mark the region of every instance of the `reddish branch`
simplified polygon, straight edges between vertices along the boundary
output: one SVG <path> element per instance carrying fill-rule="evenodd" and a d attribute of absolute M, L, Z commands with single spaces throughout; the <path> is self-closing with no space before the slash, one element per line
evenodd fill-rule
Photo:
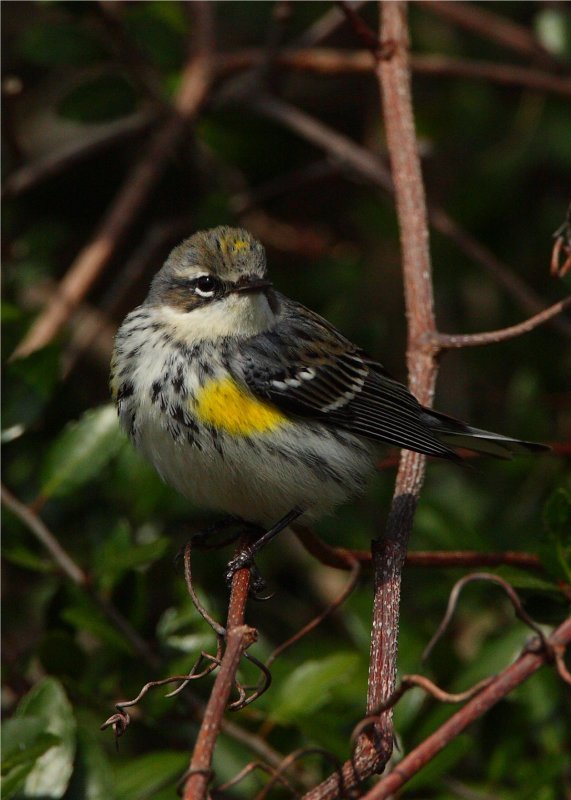
<path fill-rule="evenodd" d="M 480 692 L 452 717 L 399 762 L 391 773 L 385 777 L 368 793 L 364 796 L 365 800 L 383 800 L 392 796 L 415 774 L 430 761 L 448 744 L 470 725 L 511 692 L 551 659 L 555 657 L 560 674 L 559 664 L 563 663 L 562 653 L 571 641 L 571 617 L 560 625 L 547 639 L 548 649 L 542 648 L 535 652 L 530 649 L 522 654 L 517 661 L 490 681 L 489 685 Z"/>
<path fill-rule="evenodd" d="M 174 150 L 205 100 L 211 82 L 211 61 L 213 45 L 212 26 L 212 9 L 207 2 L 196 2 L 190 4 L 196 20 L 196 50 L 183 71 L 180 89 L 175 99 L 173 113 L 152 138 L 145 152 L 126 180 L 91 242 L 80 252 L 60 284 L 58 292 L 35 322 L 15 351 L 15 356 L 26 356 L 50 342 L 58 332 L 112 258 L 156 184 Z"/>
<path fill-rule="evenodd" d="M 556 303 L 530 318 L 518 324 L 497 330 L 472 334 L 448 334 L 438 333 L 435 338 L 435 342 L 439 345 L 442 350 L 472 346 L 480 346 L 507 340 L 527 333 L 571 307 L 571 295 L 563 300 Z"/>
<path fill-rule="evenodd" d="M 514 86 L 536 91 L 543 91 L 567 96 L 571 96 L 571 80 L 566 76 L 554 75 L 536 68 L 509 64 L 468 60 L 439 55 L 418 55 L 411 55 L 410 63 L 413 73 L 420 75 L 457 77 L 487 81 L 507 86 Z M 286 49 L 275 56 L 275 64 L 282 68 L 316 73 L 322 75 L 357 74 L 367 74 L 373 71 L 375 60 L 371 50 L 341 50 L 330 48 Z M 215 63 L 218 75 L 250 68 L 259 63 L 263 56 L 263 51 L 259 49 L 249 49 L 220 55 Z"/>
<path fill-rule="evenodd" d="M 208 785 L 212 774 L 211 767 L 214 750 L 224 714 L 236 681 L 236 674 L 243 654 L 255 640 L 257 635 L 254 629 L 244 624 L 245 611 L 250 585 L 250 572 L 247 567 L 237 571 L 233 576 L 227 621 L 224 655 L 202 719 L 199 733 L 195 744 L 190 766 L 185 783 L 183 796 L 184 800 L 203 800 L 207 795 Z"/>
<path fill-rule="evenodd" d="M 407 359 L 410 389 L 423 405 L 431 405 L 437 373 L 436 352 L 425 345 L 426 337 L 436 333 L 433 305 L 427 212 L 414 124 L 408 58 L 409 46 L 405 2 L 383 2 L 381 6 L 381 39 L 394 44 L 394 52 L 391 58 L 378 60 L 377 72 L 381 93 L 387 141 L 393 176 L 401 245 L 408 333 Z M 379 707 L 395 690 L 401 575 L 416 506 L 424 478 L 426 458 L 409 451 L 402 454 L 393 501 L 384 535 L 373 543 L 374 590 L 373 623 L 367 706 L 369 710 Z M 393 742 L 392 710 L 388 709 L 380 717 L 375 733 L 381 738 L 374 743 L 380 759 L 375 770 L 383 768 L 391 754 Z"/>
<path fill-rule="evenodd" d="M 515 551 L 508 551 L 495 553 L 474 551 L 408 551 L 405 564 L 412 567 L 468 568 L 481 567 L 510 566 L 542 572 L 543 567 L 538 557 L 533 554 Z M 355 561 L 362 565 L 370 565 L 373 558 L 368 550 L 354 550 L 331 546 L 324 541 L 311 530 L 300 526 L 293 526 L 294 532 L 307 551 L 324 565 L 339 569 L 350 570 Z"/>

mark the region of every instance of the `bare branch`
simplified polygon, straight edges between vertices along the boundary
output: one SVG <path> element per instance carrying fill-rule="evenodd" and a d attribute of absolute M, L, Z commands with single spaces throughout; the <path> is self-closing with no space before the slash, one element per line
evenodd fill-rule
<path fill-rule="evenodd" d="M 571 618 L 567 618 L 548 638 L 549 651 L 542 649 L 524 652 L 516 662 L 493 678 L 488 686 L 480 692 L 417 747 L 403 758 L 392 772 L 381 780 L 373 789 L 364 796 L 364 800 L 385 800 L 393 796 L 398 790 L 466 728 L 526 680 L 549 660 L 551 651 L 554 647 L 561 652 L 571 641 Z"/>
<path fill-rule="evenodd" d="M 157 657 L 124 616 L 104 597 L 94 590 L 89 575 L 80 568 L 59 543 L 57 539 L 38 516 L 28 507 L 19 501 L 3 484 L 1 490 L 1 502 L 16 515 L 36 537 L 48 551 L 55 562 L 66 576 L 75 584 L 81 587 L 103 614 L 112 622 L 138 654 L 152 667 L 156 667 L 159 662 Z"/>
<path fill-rule="evenodd" d="M 494 552 L 466 551 L 408 551 L 405 564 L 412 567 L 428 567 L 461 568 L 490 567 L 506 565 L 542 572 L 545 570 L 537 555 L 516 551 Z M 300 525 L 292 527 L 299 541 L 309 553 L 324 565 L 344 570 L 350 569 L 354 560 L 363 565 L 370 565 L 372 560 L 370 551 L 349 549 L 331 546 L 310 529 Z"/>
<path fill-rule="evenodd" d="M 400 233 L 408 331 L 407 359 L 409 374 L 409 387 L 422 404 L 431 405 L 437 372 L 435 351 L 422 345 L 423 338 L 436 332 L 433 304 L 427 213 L 414 125 L 408 59 L 409 46 L 405 4 L 401 2 L 382 2 L 381 7 L 381 37 L 384 42 L 392 42 L 395 48 L 393 58 L 378 61 L 377 72 L 382 98 L 386 134 L 391 163 Z M 402 454 L 393 501 L 384 536 L 373 543 L 374 591 L 373 625 L 367 707 L 369 711 L 381 706 L 394 691 L 395 685 L 401 575 L 417 501 L 424 478 L 426 458 L 409 451 Z M 375 731 L 380 758 L 378 769 L 385 764 L 392 751 L 392 711 L 388 709 L 380 715 Z"/>
<path fill-rule="evenodd" d="M 487 81 L 501 85 L 557 94 L 571 97 L 571 79 L 563 75 L 554 75 L 536 68 L 510 64 L 462 59 L 439 55 L 411 54 L 410 63 L 413 73 L 420 76 L 455 77 Z M 275 64 L 281 68 L 315 73 L 324 76 L 346 74 L 371 74 L 375 66 L 375 57 L 370 50 L 339 50 L 325 47 L 309 49 L 287 49 L 276 55 Z M 249 68 L 260 61 L 263 53 L 258 49 L 248 49 L 219 55 L 216 62 L 216 71 L 219 76 Z"/>
<path fill-rule="evenodd" d="M 250 645 L 256 640 L 257 634 L 255 630 L 244 624 L 245 609 L 250 587 L 250 568 L 241 568 L 234 573 L 228 610 L 225 643 L 225 650 L 218 673 L 205 710 L 200 729 L 194 748 L 189 770 L 185 777 L 183 800 L 202 800 L 206 797 L 208 784 L 212 775 L 211 768 L 213 754 L 225 710 L 236 681 L 236 675 L 242 656 Z M 245 546 L 243 539 L 238 548 Z"/>
<path fill-rule="evenodd" d="M 490 40 L 495 41 L 505 48 L 538 61 L 548 67 L 554 69 L 561 68 L 561 63 L 550 52 L 546 50 L 527 28 L 512 21 L 485 8 L 457 0 L 453 3 L 437 0 L 424 0 L 420 7 L 442 16 L 454 24 Z"/>
<path fill-rule="evenodd" d="M 517 617 L 536 633 L 544 648 L 548 647 L 543 632 L 539 626 L 526 612 L 517 594 L 511 585 L 499 576 L 488 573 L 473 573 L 462 578 L 455 584 L 450 594 L 448 605 L 445 615 L 422 655 L 422 659 L 427 660 L 435 646 L 444 634 L 455 612 L 457 603 L 463 588 L 469 583 L 479 580 L 485 581 L 499 585 L 508 597 L 513 606 Z"/>
<path fill-rule="evenodd" d="M 345 21 L 345 16 L 338 6 L 333 6 L 326 11 L 321 17 L 301 34 L 295 42 L 296 47 L 312 47 L 319 43 L 336 31 Z M 365 0 L 355 0 L 350 5 L 356 11 L 365 4 Z"/>
<path fill-rule="evenodd" d="M 146 201 L 177 144 L 181 139 L 203 103 L 210 86 L 212 43 L 212 9 L 208 3 L 196 1 L 191 7 L 196 16 L 196 49 L 183 72 L 181 86 L 175 100 L 175 108 L 172 115 L 152 138 L 145 152 L 127 178 L 91 242 L 79 253 L 60 284 L 58 293 L 36 320 L 15 351 L 14 356 L 23 357 L 44 346 L 51 341 L 109 262 Z"/>
<path fill-rule="evenodd" d="M 84 136 L 80 140 L 59 148 L 43 157 L 21 166 L 7 177 L 2 188 L 2 197 L 6 199 L 13 198 L 34 187 L 44 181 L 72 167 L 91 156 L 104 151 L 112 146 L 147 130 L 158 119 L 155 112 L 144 111 L 106 124 Z"/>
<path fill-rule="evenodd" d="M 348 554 L 348 563 L 350 566 L 351 575 L 346 585 L 338 596 L 320 613 L 287 640 L 274 649 L 266 661 L 266 667 L 270 667 L 277 658 L 287 649 L 313 630 L 335 611 L 344 602 L 354 589 L 358 580 L 361 570 L 359 560 L 353 559 Z"/>
<path fill-rule="evenodd" d="M 498 343 L 528 333 L 561 313 L 571 306 L 571 295 L 566 298 L 552 305 L 534 316 L 515 325 L 493 331 L 471 334 L 449 334 L 437 333 L 434 340 L 443 350 Z"/>

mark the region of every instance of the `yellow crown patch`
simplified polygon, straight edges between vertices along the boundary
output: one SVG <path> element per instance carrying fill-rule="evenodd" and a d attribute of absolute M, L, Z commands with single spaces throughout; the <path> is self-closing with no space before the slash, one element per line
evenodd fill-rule
<path fill-rule="evenodd" d="M 219 242 L 221 251 L 225 254 L 229 252 L 237 253 L 243 250 L 249 250 L 251 246 L 249 241 L 242 239 L 235 239 L 231 237 L 220 238 Z"/>

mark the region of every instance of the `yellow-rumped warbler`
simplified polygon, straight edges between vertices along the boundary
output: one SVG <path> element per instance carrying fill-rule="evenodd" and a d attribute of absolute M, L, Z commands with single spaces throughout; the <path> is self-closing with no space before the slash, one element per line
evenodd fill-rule
<path fill-rule="evenodd" d="M 117 334 L 112 364 L 111 385 L 122 425 L 137 448 L 150 460 L 165 481 L 199 505 L 227 513 L 264 527 L 303 514 L 305 520 L 313 520 L 362 490 L 375 462 L 379 443 L 388 443 L 429 455 L 455 459 L 454 446 L 503 457 L 540 451 L 546 447 L 477 429 L 420 405 L 407 389 L 320 316 L 274 290 L 267 279 L 265 249 L 246 230 L 220 227 L 193 235 L 175 248 L 154 278 L 146 301 L 127 316 Z"/>

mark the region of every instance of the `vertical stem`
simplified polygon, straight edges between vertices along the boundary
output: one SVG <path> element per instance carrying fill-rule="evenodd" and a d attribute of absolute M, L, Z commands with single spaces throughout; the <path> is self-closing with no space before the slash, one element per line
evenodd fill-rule
<path fill-rule="evenodd" d="M 255 630 L 244 624 L 245 609 L 250 586 L 250 568 L 242 568 L 233 575 L 227 622 L 227 631 L 224 655 L 202 719 L 199 733 L 195 745 L 186 782 L 184 787 L 183 800 L 205 800 L 208 793 L 208 785 L 212 776 L 212 759 L 224 713 L 236 680 L 236 675 L 243 654 L 255 640 L 257 635 Z"/>
<path fill-rule="evenodd" d="M 436 330 L 434 315 L 426 204 L 416 141 L 412 107 L 406 3 L 399 0 L 395 2 L 381 2 L 381 43 L 385 48 L 392 44 L 390 57 L 379 61 L 376 71 L 381 93 L 387 141 L 395 190 L 402 256 L 405 300 L 408 329 L 407 361 L 409 373 L 409 387 L 422 404 L 431 404 L 437 371 L 435 352 L 428 342 Z M 373 559 L 375 580 L 372 637 L 367 710 L 372 711 L 392 694 L 395 686 L 401 577 L 415 510 L 425 471 L 425 456 L 407 451 L 402 453 L 393 501 L 384 536 L 373 542 Z M 393 735 L 392 710 L 382 713 L 376 733 L 380 740 L 382 767 L 391 755 Z"/>

